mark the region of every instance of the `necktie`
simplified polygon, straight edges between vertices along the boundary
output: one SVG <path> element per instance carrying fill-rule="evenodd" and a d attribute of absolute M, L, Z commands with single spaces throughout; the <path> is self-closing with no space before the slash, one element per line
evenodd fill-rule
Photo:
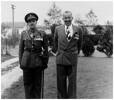
<path fill-rule="evenodd" d="M 69 28 L 68 30 L 68 26 L 67 26 L 66 30 L 67 36 L 66 34 L 67 37 L 67 39 L 69 42 L 71 38 Z"/>

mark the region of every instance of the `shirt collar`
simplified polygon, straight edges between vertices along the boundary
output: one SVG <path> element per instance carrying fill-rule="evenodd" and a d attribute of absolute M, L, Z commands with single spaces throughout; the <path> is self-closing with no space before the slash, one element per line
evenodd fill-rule
<path fill-rule="evenodd" d="M 72 27 L 72 23 L 70 26 L 68 26 L 70 30 Z M 65 26 L 65 30 L 67 28 L 66 24 Z"/>

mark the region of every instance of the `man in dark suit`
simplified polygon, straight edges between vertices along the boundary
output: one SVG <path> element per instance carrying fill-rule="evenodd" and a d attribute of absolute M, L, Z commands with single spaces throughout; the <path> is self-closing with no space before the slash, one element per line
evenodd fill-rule
<path fill-rule="evenodd" d="M 60 98 L 66 99 L 67 98 L 77 98 L 76 95 L 76 90 L 77 72 L 77 57 L 79 52 L 80 52 L 82 41 L 82 33 L 81 28 L 77 27 L 72 24 L 73 16 L 72 18 L 72 13 L 69 11 L 65 11 L 63 15 L 63 17 L 64 25 L 61 25 L 55 28 L 54 39 L 54 47 L 51 52 L 56 56 L 57 73 L 57 97 Z"/>

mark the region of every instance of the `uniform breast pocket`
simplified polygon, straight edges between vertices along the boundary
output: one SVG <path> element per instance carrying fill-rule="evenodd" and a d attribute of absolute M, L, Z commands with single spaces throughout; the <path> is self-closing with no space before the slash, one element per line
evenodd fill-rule
<path fill-rule="evenodd" d="M 37 47 L 38 46 L 42 45 L 43 39 L 42 37 L 38 37 L 34 38 L 34 43 Z"/>
<path fill-rule="evenodd" d="M 34 45 L 37 47 L 41 47 L 43 42 L 44 41 L 38 40 L 34 40 Z"/>
<path fill-rule="evenodd" d="M 29 48 L 30 46 L 31 48 L 31 40 L 26 39 L 25 41 L 24 39 L 24 42 L 25 46 Z"/>

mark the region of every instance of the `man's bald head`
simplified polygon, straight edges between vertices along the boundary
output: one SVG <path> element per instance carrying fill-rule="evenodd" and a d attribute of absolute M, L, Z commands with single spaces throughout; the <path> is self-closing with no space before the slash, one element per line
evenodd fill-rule
<path fill-rule="evenodd" d="M 67 26 L 71 25 L 73 19 L 72 14 L 72 12 L 70 11 L 65 11 L 63 14 L 63 20 L 66 26 L 67 24 Z"/>

